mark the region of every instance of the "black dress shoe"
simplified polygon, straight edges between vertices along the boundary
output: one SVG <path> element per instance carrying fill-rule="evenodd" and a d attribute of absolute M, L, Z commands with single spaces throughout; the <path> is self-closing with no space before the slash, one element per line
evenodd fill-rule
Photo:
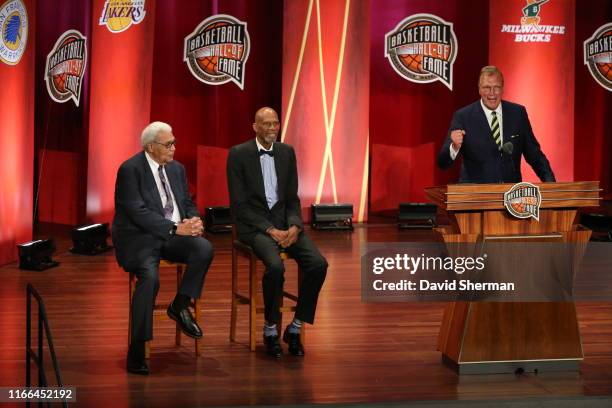
<path fill-rule="evenodd" d="M 291 355 L 302 357 L 305 353 L 303 346 L 301 342 L 300 335 L 299 333 L 293 333 L 289 332 L 287 327 L 284 332 L 283 337 L 283 341 L 288 344 L 288 350 Z"/>
<path fill-rule="evenodd" d="M 128 372 L 133 374 L 144 375 L 149 375 L 149 369 L 147 364 L 144 358 L 144 355 L 140 356 L 136 356 L 137 353 L 133 353 L 131 349 L 127 354 L 126 367 Z"/>
<path fill-rule="evenodd" d="M 264 334 L 263 340 L 264 338 L 264 343 L 266 347 L 266 353 L 271 356 L 277 359 L 281 358 L 283 353 L 282 348 L 280 344 L 278 335 L 270 336 L 265 336 Z"/>
<path fill-rule="evenodd" d="M 184 334 L 195 339 L 200 339 L 202 336 L 202 331 L 198 325 L 193 318 L 188 308 L 185 308 L 178 312 L 174 309 L 172 304 L 167 308 L 167 313 L 170 318 L 178 323 L 180 328 Z"/>

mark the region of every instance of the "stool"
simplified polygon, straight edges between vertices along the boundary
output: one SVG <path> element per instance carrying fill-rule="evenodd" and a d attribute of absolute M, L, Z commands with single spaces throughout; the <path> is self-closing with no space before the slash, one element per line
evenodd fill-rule
<path fill-rule="evenodd" d="M 129 309 L 128 332 L 128 347 L 131 343 L 131 331 L 132 309 L 132 302 L 136 279 L 135 274 L 129 273 Z M 174 267 L 176 268 L 177 288 L 177 292 L 179 289 L 183 274 L 184 269 L 186 265 L 182 263 L 174 263 L 164 260 L 160 260 L 159 268 L 161 274 L 161 269 Z M 164 304 L 158 304 L 154 305 L 154 320 L 168 320 L 167 310 L 170 305 L 171 304 L 168 303 Z M 199 302 L 197 298 L 189 304 L 194 310 L 194 320 L 199 324 L 200 311 Z M 181 344 L 181 337 L 182 333 L 179 324 L 176 322 L 175 344 L 179 347 Z M 196 356 L 200 356 L 202 347 L 200 339 L 195 339 L 195 352 Z M 150 351 L 150 343 L 148 340 L 145 345 L 145 357 L 149 359 Z M 156 313 L 156 311 L 160 311 L 163 313 Z"/>
<path fill-rule="evenodd" d="M 230 331 L 230 341 L 235 342 L 237 314 L 237 307 L 240 303 L 249 305 L 249 346 L 251 351 L 255 351 L 256 339 L 256 315 L 264 313 L 265 307 L 257 305 L 257 290 L 260 285 L 257 278 L 257 265 L 258 259 L 253 250 L 250 246 L 240 241 L 236 237 L 235 229 L 233 230 L 232 251 L 232 297 Z M 248 297 L 238 292 L 238 256 L 247 258 L 249 262 L 249 292 Z M 298 296 L 283 290 L 280 312 L 295 312 L 296 306 L 283 306 L 283 299 L 287 298 L 297 303 Z M 300 332 L 300 337 L 303 344 L 305 340 L 305 325 L 302 325 Z M 288 253 L 283 251 L 280 254 L 282 260 L 291 259 L 291 257 Z M 277 326 L 280 335 L 282 335 L 282 314 Z M 298 293 L 301 280 L 301 268 L 298 267 Z"/>

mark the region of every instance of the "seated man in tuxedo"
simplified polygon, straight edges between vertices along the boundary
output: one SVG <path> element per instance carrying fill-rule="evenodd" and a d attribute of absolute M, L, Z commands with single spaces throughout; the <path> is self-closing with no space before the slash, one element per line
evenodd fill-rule
<path fill-rule="evenodd" d="M 174 262 L 186 263 L 187 265 L 179 290 L 167 311 L 168 316 L 177 322 L 185 334 L 194 338 L 201 338 L 203 333 L 188 309 L 191 299 L 200 297 L 205 275 L 213 258 L 212 245 L 202 236 L 203 226 L 196 207 L 190 197 L 184 167 L 173 159 L 176 143 L 171 127 L 164 122 L 153 122 L 142 131 L 141 140 L 143 150 L 124 162 L 118 170 L 115 191 L 115 215 L 112 228 L 112 235 L 118 262 L 127 272 L 134 273 L 137 279 L 132 305 L 131 341 L 127 358 L 127 372 L 145 375 L 149 372 L 144 353 L 144 342 L 152 339 L 153 309 L 159 286 L 159 263 L 162 258 Z"/>
<path fill-rule="evenodd" d="M 328 264 L 309 237 L 303 231 L 300 201 L 298 197 L 298 179 L 295 152 L 291 146 L 276 141 L 280 124 L 276 111 L 266 106 L 257 111 L 253 128 L 257 137 L 230 149 L 227 164 L 227 175 L 232 213 L 240 240 L 251 246 L 256 254 L 264 262 L 265 270 L 262 281 L 265 309 L 264 342 L 268 354 L 279 359 L 282 355 L 277 326 L 280 316 L 279 306 L 283 291 L 284 275 L 284 264 L 279 255 L 281 251 L 287 251 L 301 267 L 303 275 L 299 291 L 295 317 L 284 331 L 283 341 L 287 343 L 289 353 L 296 356 L 304 356 L 304 350 L 299 334 L 303 322 L 313 323 L 319 293 L 325 278 Z"/>
<path fill-rule="evenodd" d="M 463 156 L 459 183 L 514 183 L 522 181 L 521 168 L 521 156 L 523 156 L 543 182 L 555 182 L 555 177 L 549 163 L 533 133 L 527 113 L 524 106 L 502 100 L 504 81 L 502 73 L 495 66 L 486 66 L 480 71 L 479 86 L 480 100 L 460 109 L 454 113 L 447 137 L 438 155 L 438 166 L 443 169 L 450 167 L 458 156 Z"/>

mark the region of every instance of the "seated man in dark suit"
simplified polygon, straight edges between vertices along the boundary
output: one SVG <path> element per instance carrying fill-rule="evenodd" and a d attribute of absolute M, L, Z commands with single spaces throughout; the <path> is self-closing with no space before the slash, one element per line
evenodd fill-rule
<path fill-rule="evenodd" d="M 132 306 L 131 342 L 127 358 L 127 371 L 138 374 L 149 374 L 144 354 L 144 342 L 152 339 L 153 309 L 159 286 L 159 263 L 161 258 L 187 264 L 180 288 L 166 314 L 178 323 L 185 334 L 194 338 L 202 338 L 202 331 L 193 318 L 188 308 L 192 298 L 200 298 L 205 276 L 213 257 L 212 245 L 202 237 L 203 226 L 196 207 L 190 197 L 184 166 L 173 160 L 176 140 L 169 125 L 162 122 L 153 122 L 144 129 L 141 136 L 143 150 L 124 162 L 118 170 L 115 192 L 115 215 L 112 228 L 112 234 L 118 262 L 127 272 L 134 273 L 137 279 Z"/>
<path fill-rule="evenodd" d="M 504 81 L 502 73 L 495 66 L 486 66 L 480 71 L 479 86 L 480 100 L 458 110 L 453 116 L 447 137 L 438 155 L 438 166 L 443 169 L 450 167 L 459 155 L 463 158 L 459 183 L 514 183 L 522 181 L 521 168 L 521 156 L 523 156 L 543 182 L 555 182 L 555 177 L 549 163 L 533 133 L 527 113 L 524 106 L 502 100 Z"/>
<path fill-rule="evenodd" d="M 253 128 L 257 137 L 230 149 L 227 164 L 227 173 L 232 213 L 240 240 L 251 246 L 266 268 L 262 281 L 265 310 L 264 341 L 268 354 L 276 358 L 282 357 L 282 349 L 279 340 L 277 325 L 280 317 L 279 304 L 283 292 L 284 274 L 284 265 L 279 255 L 282 250 L 287 251 L 297 262 L 302 269 L 303 275 L 299 291 L 295 317 L 284 332 L 283 338 L 291 355 L 304 356 L 304 349 L 299 336 L 302 323 L 313 323 L 319 293 L 325 278 L 328 264 L 309 237 L 303 231 L 300 201 L 297 194 L 298 180 L 295 153 L 291 146 L 276 141 L 280 124 L 277 114 L 273 109 L 266 107 L 257 111 Z"/>

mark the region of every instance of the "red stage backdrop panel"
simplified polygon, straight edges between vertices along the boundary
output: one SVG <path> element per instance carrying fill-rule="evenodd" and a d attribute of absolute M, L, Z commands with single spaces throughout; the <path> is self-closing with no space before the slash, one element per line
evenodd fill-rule
<path fill-rule="evenodd" d="M 298 0 L 285 2 L 283 36 L 284 42 L 283 65 L 283 97 L 282 140 L 295 147 L 299 171 L 299 188 L 303 208 L 309 207 L 311 203 L 349 202 L 354 205 L 356 221 L 364 221 L 367 215 L 369 74 L 369 26 L 370 2 L 343 0 L 315 1 Z"/>
<path fill-rule="evenodd" d="M 39 182 L 38 197 L 38 222 L 56 223 L 70 225 L 74 225 L 78 224 L 77 204 L 78 178 L 78 166 L 79 162 L 77 153 L 49 150 L 39 150 L 39 163 L 45 169 L 41 174 Z"/>
<path fill-rule="evenodd" d="M 371 174 L 371 211 L 382 209 L 381 205 L 396 209 L 400 201 L 425 201 L 424 192 L 419 190 L 424 184 L 417 181 L 427 172 L 426 179 L 430 179 L 429 172 L 433 172 L 432 184 L 455 183 L 458 179 L 460 165 L 456 165 L 450 170 L 440 171 L 435 164 L 435 157 L 446 136 L 453 112 L 459 108 L 478 99 L 477 83 L 478 72 L 488 61 L 488 30 L 486 24 L 488 17 L 488 0 L 471 1 L 469 8 L 460 0 L 437 2 L 425 0 L 404 1 L 398 0 L 377 0 L 372 6 L 372 15 L 370 97 L 370 142 L 374 144 L 411 149 L 406 151 L 421 152 L 424 156 L 412 161 L 411 156 L 392 155 L 389 159 L 397 162 L 384 164 L 392 167 L 403 166 L 402 177 L 391 180 L 398 188 L 388 189 L 383 185 L 375 197 L 374 190 L 381 179 Z M 423 13 L 432 14 L 452 24 L 457 38 L 458 50 L 453 69 L 453 91 L 439 81 L 428 83 L 414 83 L 403 78 L 395 72 L 385 55 L 385 34 L 395 29 L 396 25 L 409 16 Z M 419 150 L 430 143 L 435 144 L 433 149 Z M 418 188 L 407 184 L 417 182 Z M 381 195 L 384 189 L 386 196 L 383 201 Z M 417 175 L 415 180 L 406 175 Z"/>
<path fill-rule="evenodd" d="M 371 165 L 370 211 L 374 212 L 386 210 L 397 210 L 399 202 L 422 202 L 427 201 L 425 194 L 425 188 L 432 186 L 434 182 L 434 162 L 430 159 L 434 154 L 434 143 L 428 143 L 410 148 L 377 144 L 372 144 Z M 417 171 L 407 172 L 407 168 L 420 169 Z"/>
<path fill-rule="evenodd" d="M 531 1 L 500 1 L 490 0 L 489 45 L 490 63 L 499 67 L 503 72 L 505 79 L 504 99 L 521 104 L 526 106 L 534 132 L 550 162 L 558 181 L 574 181 L 574 100 L 575 0 L 555 0 L 541 4 Z M 523 160 L 522 170 L 524 181 L 540 181 L 529 166 Z"/>
<path fill-rule="evenodd" d="M 227 185 L 226 163 L 229 150 L 225 148 L 221 148 L 206 146 L 197 146 L 197 179 L 201 181 L 197 185 L 197 189 L 196 200 L 198 209 L 202 216 L 204 208 L 212 206 L 229 206 L 229 195 Z"/>
<path fill-rule="evenodd" d="M 576 77 L 575 90 L 577 103 L 575 107 L 575 139 L 574 170 L 576 180 L 599 180 L 605 198 L 612 199 L 612 133 L 610 129 L 610 118 L 612 118 L 612 93 L 597 83 L 584 63 L 583 42 L 594 34 L 598 28 L 612 20 L 612 3 L 608 0 L 590 0 L 587 7 L 577 7 L 576 12 Z"/>
<path fill-rule="evenodd" d="M 0 61 L 0 98 L 2 105 L 0 112 L 0 122 L 3 127 L 3 157 L 0 161 L 0 173 L 2 180 L 0 191 L 0 258 L 0 265 L 13 261 L 17 258 L 16 244 L 31 240 L 32 236 L 34 136 L 34 85 L 35 53 L 35 0 L 21 0 L 26 10 L 28 23 L 27 34 L 22 32 L 18 39 L 10 45 L 17 45 L 27 37 L 22 57 L 13 66 Z"/>
<path fill-rule="evenodd" d="M 140 150 L 140 133 L 149 121 L 151 98 L 151 85 L 153 46 L 152 48 L 155 17 L 155 0 L 146 0 L 145 5 L 146 16 L 138 23 L 124 27 L 129 23 L 121 19 L 112 23 L 112 28 L 116 30 L 125 29 L 119 32 L 111 32 L 106 25 L 98 25 L 104 11 L 105 0 L 94 0 L 92 10 L 92 24 L 90 82 L 90 114 L 87 192 L 87 216 L 90 221 L 107 222 L 111 220 L 114 212 L 114 188 L 117 170 L 121 162 Z"/>

